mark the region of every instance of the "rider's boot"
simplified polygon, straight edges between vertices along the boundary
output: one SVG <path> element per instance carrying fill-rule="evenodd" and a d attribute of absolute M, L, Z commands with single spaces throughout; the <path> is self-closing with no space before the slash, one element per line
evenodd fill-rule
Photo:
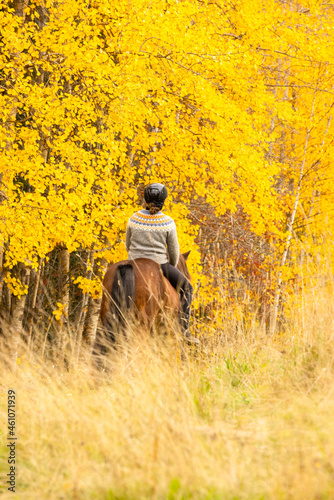
<path fill-rule="evenodd" d="M 182 333 L 186 342 L 189 344 L 195 345 L 199 345 L 201 341 L 192 335 L 191 335 L 188 329 L 189 323 L 189 318 L 185 315 L 180 314 L 180 321 Z"/>
<path fill-rule="evenodd" d="M 197 345 L 201 344 L 200 343 L 200 340 L 195 337 L 189 333 L 188 329 L 187 331 L 184 332 L 185 339 L 188 344 Z"/>

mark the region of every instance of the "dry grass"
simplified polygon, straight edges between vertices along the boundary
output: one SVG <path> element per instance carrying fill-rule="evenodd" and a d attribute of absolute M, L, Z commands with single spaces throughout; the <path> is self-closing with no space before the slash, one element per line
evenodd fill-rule
<path fill-rule="evenodd" d="M 5 485 L 1 491 L 3 498 L 31 500 L 142 499 L 257 499 L 334 499 L 334 330 L 333 297 L 330 293 L 303 298 L 303 308 L 296 313 L 286 334 L 271 338 L 254 330 L 226 339 L 220 331 L 199 349 L 183 348 L 175 339 L 151 339 L 144 343 L 135 338 L 110 358 L 109 368 L 101 373 L 83 364 L 66 371 L 23 350 L 14 371 L 9 369 L 5 351 L 1 363 L 1 429 L 6 429 L 7 393 L 9 388 L 15 389 L 17 396 L 17 494 L 8 492 Z M 1 436 L 1 480 L 8 473 L 6 435 Z"/>

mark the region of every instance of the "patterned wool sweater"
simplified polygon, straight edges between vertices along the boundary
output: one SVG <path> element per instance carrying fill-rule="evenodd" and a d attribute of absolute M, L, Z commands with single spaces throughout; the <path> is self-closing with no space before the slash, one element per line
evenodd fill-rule
<path fill-rule="evenodd" d="M 126 247 L 129 259 L 144 258 L 149 258 L 160 264 L 168 263 L 168 254 L 170 264 L 176 266 L 179 258 L 179 247 L 175 223 L 172 218 L 164 214 L 160 210 L 156 215 L 151 215 L 149 211 L 144 209 L 132 215 L 128 222 L 126 233 Z"/>

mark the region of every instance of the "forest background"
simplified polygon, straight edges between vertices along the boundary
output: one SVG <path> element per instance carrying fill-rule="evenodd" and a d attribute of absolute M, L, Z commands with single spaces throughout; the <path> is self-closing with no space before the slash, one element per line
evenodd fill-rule
<path fill-rule="evenodd" d="M 311 0 L 153 0 L 0 0 L 0 393 L 0 494 L 4 499 L 101 500 L 165 499 L 172 500 L 326 500 L 334 498 L 334 384 L 333 178 L 334 6 L 330 2 Z M 142 206 L 144 185 L 158 181 L 165 183 L 170 193 L 164 211 L 175 219 L 182 252 L 191 251 L 188 261 L 195 290 L 190 329 L 201 341 L 199 347 L 185 345 L 177 335 L 144 337 L 134 327 L 97 368 L 89 353 L 98 330 L 102 279 L 108 263 L 126 258 L 124 240 L 127 218 Z M 8 490 L 9 458 L 8 438 L 16 437 L 15 492 Z M 15 418 L 8 419 L 8 393 L 15 396 Z"/>
<path fill-rule="evenodd" d="M 273 333 L 286 328 L 292 308 L 302 299 L 301 290 L 320 274 L 324 289 L 329 284 L 332 271 L 333 197 L 333 129 L 332 118 L 334 81 L 333 4 L 313 0 L 297 1 L 235 0 L 229 2 L 211 1 L 75 0 L 2 0 L 0 4 L 0 232 L 0 301 L 2 314 L 18 337 L 23 332 L 32 343 L 36 331 L 43 331 L 43 338 L 64 342 L 67 326 L 72 325 L 77 346 L 83 340 L 91 346 L 97 332 L 102 278 L 108 263 L 126 258 L 124 236 L 127 219 L 142 203 L 144 185 L 156 181 L 165 183 L 170 193 L 164 210 L 176 220 L 181 251 L 192 250 L 188 261 L 195 285 L 193 321 L 199 332 L 222 327 L 228 321 L 233 330 L 257 323 L 264 331 Z"/>

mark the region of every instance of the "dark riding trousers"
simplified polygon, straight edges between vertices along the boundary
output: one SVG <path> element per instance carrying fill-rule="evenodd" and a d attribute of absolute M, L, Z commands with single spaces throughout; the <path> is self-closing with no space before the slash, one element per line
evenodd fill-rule
<path fill-rule="evenodd" d="M 164 263 L 166 264 L 161 264 L 162 271 L 164 275 L 175 289 L 180 293 L 181 313 L 180 317 L 181 321 L 181 327 L 183 331 L 187 330 L 189 326 L 190 307 L 191 305 L 193 293 L 193 288 L 191 284 L 180 271 L 169 263 Z"/>

